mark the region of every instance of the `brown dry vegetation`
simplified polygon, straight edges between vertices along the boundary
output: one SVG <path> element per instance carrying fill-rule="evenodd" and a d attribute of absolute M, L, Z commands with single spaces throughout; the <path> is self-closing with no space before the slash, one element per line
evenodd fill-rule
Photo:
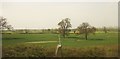
<path fill-rule="evenodd" d="M 62 48 L 62 52 L 61 54 L 59 50 L 58 56 L 61 56 L 62 53 L 62 57 L 114 57 L 118 56 L 117 52 L 118 54 L 118 46 L 117 45 L 113 45 L 111 46 L 99 46 L 85 47 L 86 48 L 82 47 L 84 48 L 74 47 L 69 47 L 63 46 Z M 54 57 L 55 55 L 55 51 L 56 47 L 55 46 L 51 47 L 45 47 L 38 45 L 26 45 L 22 44 L 24 45 L 19 46 L 21 45 L 12 46 L 14 47 L 9 46 L 7 47 L 3 47 L 3 57 Z"/>

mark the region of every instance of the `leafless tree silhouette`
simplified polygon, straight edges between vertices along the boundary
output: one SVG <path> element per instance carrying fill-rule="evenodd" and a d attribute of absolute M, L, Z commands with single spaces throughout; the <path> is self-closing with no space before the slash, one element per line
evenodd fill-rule
<path fill-rule="evenodd" d="M 10 30 L 14 28 L 10 25 L 8 25 L 7 19 L 1 16 L 0 17 L 0 29 L 3 30 L 1 29 L 6 29 Z"/>

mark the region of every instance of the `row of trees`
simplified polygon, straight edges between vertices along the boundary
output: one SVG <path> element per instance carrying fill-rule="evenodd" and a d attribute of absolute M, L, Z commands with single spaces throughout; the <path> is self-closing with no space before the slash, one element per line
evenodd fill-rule
<path fill-rule="evenodd" d="M 93 33 L 94 35 L 97 29 L 93 26 L 92 26 L 88 23 L 86 22 L 84 22 L 78 26 L 74 31 L 74 33 L 76 33 L 80 35 L 81 34 L 85 34 L 85 38 L 87 41 L 87 38 L 88 34 Z M 58 23 L 59 27 L 57 30 L 64 38 L 69 34 L 70 30 L 70 29 L 72 26 L 70 22 L 70 19 L 68 18 L 66 18 L 64 19 Z M 9 26 L 6 20 L 7 20 L 7 19 L 3 17 L 0 16 L 0 29 L 6 29 L 10 30 L 14 28 L 10 25 Z M 105 26 L 104 29 L 105 33 L 107 33 L 107 30 Z M 29 31 L 25 30 L 26 33 Z M 48 29 L 49 31 L 51 30 L 49 29 Z"/>
<path fill-rule="evenodd" d="M 85 22 L 81 24 L 76 28 L 75 33 L 77 31 L 78 34 L 85 34 L 85 37 L 87 41 L 87 37 L 89 33 L 91 33 L 95 34 L 96 28 L 92 26 L 91 26 L 86 22 Z M 59 33 L 65 38 L 66 35 L 68 35 L 70 30 L 68 29 L 72 27 L 71 22 L 70 24 L 70 19 L 68 18 L 66 18 L 64 19 L 58 23 L 59 27 Z"/>

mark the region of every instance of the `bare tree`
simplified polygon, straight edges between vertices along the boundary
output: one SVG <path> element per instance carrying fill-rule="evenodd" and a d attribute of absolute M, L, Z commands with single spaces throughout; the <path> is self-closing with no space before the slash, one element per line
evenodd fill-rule
<path fill-rule="evenodd" d="M 91 26 L 86 22 L 83 23 L 77 27 L 77 29 L 79 32 L 79 34 L 85 34 L 85 38 L 87 41 L 88 34 L 91 33 L 95 34 L 96 28 Z"/>
<path fill-rule="evenodd" d="M 0 17 L 0 29 L 3 30 L 1 29 L 6 29 L 10 30 L 14 28 L 10 25 L 8 25 L 7 20 L 7 19 L 1 16 Z"/>
<path fill-rule="evenodd" d="M 71 26 L 70 19 L 68 18 L 63 19 L 60 23 L 59 21 L 58 25 L 60 26 L 59 28 L 59 32 L 65 39 L 65 35 L 68 35 L 69 31 L 69 29 Z"/>

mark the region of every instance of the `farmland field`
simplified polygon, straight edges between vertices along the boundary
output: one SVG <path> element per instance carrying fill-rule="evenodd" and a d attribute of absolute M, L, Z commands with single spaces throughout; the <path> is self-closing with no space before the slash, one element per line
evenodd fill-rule
<path fill-rule="evenodd" d="M 84 39 L 84 35 L 81 35 L 71 34 L 65 38 L 61 38 L 63 46 L 73 46 L 82 47 L 87 46 L 91 45 L 89 46 L 98 45 L 109 45 L 118 44 L 118 34 L 116 33 L 108 33 L 106 34 L 102 33 L 98 33 L 94 35 L 92 35 L 92 34 L 88 36 L 88 40 L 86 40 Z M 2 39 L 3 43 L 3 45 L 14 45 L 22 43 L 33 42 L 44 41 L 58 41 L 59 37 L 58 34 L 3 34 L 2 37 L 3 41 Z M 57 45 L 57 42 L 55 43 L 48 43 L 51 44 Z"/>
<path fill-rule="evenodd" d="M 107 48 L 108 50 L 107 56 L 116 56 L 117 54 L 118 38 L 118 33 L 96 33 L 95 35 L 91 34 L 89 34 L 88 39 L 89 40 L 85 40 L 84 35 L 81 35 L 71 34 L 65 38 L 62 38 L 61 36 L 62 47 L 63 45 L 63 50 L 66 49 L 74 49 L 78 51 L 76 52 L 80 51 L 79 48 L 88 48 L 90 49 L 92 47 L 100 47 L 101 50 L 102 48 L 105 49 Z M 9 51 L 10 47 L 12 49 L 16 49 L 11 47 L 33 47 L 31 48 L 35 47 L 33 48 L 37 47 L 36 48 L 44 47 L 46 49 L 51 50 L 48 52 L 52 51 L 51 54 L 53 54 L 55 50 L 58 43 L 59 35 L 57 34 L 3 34 L 2 37 L 3 49 L 6 49 L 3 52 L 3 56 L 5 55 L 6 57 L 5 53 L 8 53 L 5 51 Z M 65 52 L 67 51 L 63 52 L 63 54 L 66 53 L 66 54 L 69 53 L 73 53 L 71 52 Z M 71 56 L 71 55 L 68 54 L 68 55 L 65 56 Z M 72 56 L 76 55 L 78 54 L 76 54 L 72 55 Z M 22 55 L 17 55 L 20 56 L 24 56 Z M 110 51 L 112 50 L 112 52 L 108 52 Z M 48 55 L 46 56 L 50 56 L 52 55 Z M 35 42 L 37 43 L 32 43 Z M 99 54 L 98 56 L 100 56 Z M 41 43 L 42 42 L 44 43 Z M 98 49 L 99 51 L 99 48 Z"/>

